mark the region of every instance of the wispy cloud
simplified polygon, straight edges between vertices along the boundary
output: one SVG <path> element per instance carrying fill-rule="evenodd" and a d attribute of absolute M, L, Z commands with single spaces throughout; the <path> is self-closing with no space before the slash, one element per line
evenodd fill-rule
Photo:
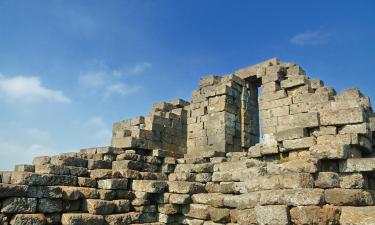
<path fill-rule="evenodd" d="M 104 99 L 105 99 L 111 96 L 123 96 L 131 94 L 138 92 L 142 87 L 138 85 L 132 85 L 125 81 L 124 80 L 132 76 L 142 74 L 146 70 L 152 66 L 152 64 L 147 62 L 138 63 L 131 67 L 127 69 L 109 69 L 102 61 L 98 61 L 101 63 L 98 65 L 100 69 L 95 71 L 86 73 L 81 75 L 78 79 L 80 84 L 84 87 L 96 93 L 100 93 Z"/>
<path fill-rule="evenodd" d="M 49 142 L 50 138 L 50 136 L 49 132 L 41 130 L 37 128 L 32 128 L 27 130 L 27 134 L 34 140 L 39 142 L 43 142 L 44 143 Z"/>
<path fill-rule="evenodd" d="M 62 91 L 50 89 L 44 86 L 41 81 L 39 77 L 32 76 L 32 77 L 23 76 L 9 77 L 4 76 L 0 76 L 0 95 L 6 96 L 8 101 L 9 100 L 20 102 L 36 102 L 46 100 L 53 102 L 66 103 L 70 103 L 71 99 L 64 95 Z"/>
<path fill-rule="evenodd" d="M 142 63 L 138 63 L 132 68 L 130 69 L 131 73 L 135 74 L 139 74 L 152 67 L 152 64 L 148 62 L 140 62 Z"/>
<path fill-rule="evenodd" d="M 301 46 L 310 45 L 318 45 L 327 43 L 330 39 L 332 35 L 331 33 L 322 31 L 308 31 L 301 33 L 297 34 L 290 39 L 290 42 L 293 44 Z"/>

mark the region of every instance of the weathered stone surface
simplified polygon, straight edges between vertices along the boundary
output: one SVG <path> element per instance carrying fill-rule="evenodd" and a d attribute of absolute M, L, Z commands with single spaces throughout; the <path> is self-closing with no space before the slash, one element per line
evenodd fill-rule
<path fill-rule="evenodd" d="M 0 198 L 11 197 L 25 197 L 27 194 L 28 186 L 22 185 L 16 185 L 0 183 Z"/>
<path fill-rule="evenodd" d="M 115 211 L 115 207 L 116 207 L 115 203 L 111 201 L 100 200 L 96 199 L 86 199 L 84 206 L 85 206 L 84 208 L 91 214 L 102 215 L 111 214 Z"/>
<path fill-rule="evenodd" d="M 203 184 L 195 182 L 176 181 L 169 181 L 168 184 L 169 188 L 169 192 L 175 193 L 188 194 L 186 193 L 192 194 L 202 192 L 204 192 L 205 188 Z"/>
<path fill-rule="evenodd" d="M 121 189 L 125 190 L 127 187 L 127 179 L 107 179 L 103 180 L 98 180 L 97 184 L 99 189 L 116 190 L 121 190 Z"/>
<path fill-rule="evenodd" d="M 365 122 L 364 112 L 362 108 L 348 108 L 350 109 L 345 109 L 333 111 L 325 111 L 321 112 L 320 116 L 320 120 L 322 125 L 343 125 L 350 124 L 361 123 Z"/>
<path fill-rule="evenodd" d="M 84 224 L 97 225 L 103 225 L 104 223 L 104 217 L 100 215 L 94 215 L 83 213 L 64 213 L 62 216 L 62 217 L 61 221 L 63 225 L 80 225 Z"/>
<path fill-rule="evenodd" d="M 375 158 L 360 158 L 356 159 L 352 158 L 354 159 L 348 159 L 340 162 L 340 172 L 364 172 L 375 171 Z"/>
<path fill-rule="evenodd" d="M 323 189 L 304 188 L 302 189 L 280 190 L 264 191 L 260 192 L 260 198 L 259 203 L 263 205 L 290 205 L 294 206 L 313 205 L 320 205 L 323 201 Z"/>
<path fill-rule="evenodd" d="M 132 189 L 136 191 L 139 191 L 153 193 L 160 193 L 164 191 L 165 190 L 167 186 L 167 182 L 160 181 L 144 180 L 134 180 L 132 183 Z"/>
<path fill-rule="evenodd" d="M 55 199 L 41 198 L 43 199 L 38 199 L 38 203 L 37 210 L 38 212 L 47 213 L 57 213 L 62 211 L 63 209 L 63 201 L 60 199 Z"/>
<path fill-rule="evenodd" d="M 340 220 L 340 224 L 345 225 L 366 225 L 375 224 L 375 206 L 361 207 L 352 207 L 346 206 L 348 207 L 342 207 L 341 212 Z"/>
<path fill-rule="evenodd" d="M 372 193 L 364 190 L 354 189 L 329 189 L 325 190 L 324 195 L 325 200 L 328 204 L 339 205 L 350 205 L 355 206 L 370 205 L 374 204 L 374 197 Z"/>
<path fill-rule="evenodd" d="M 10 223 L 10 224 L 15 225 L 45 225 L 47 221 L 46 217 L 42 214 L 18 214 L 13 217 Z"/>
<path fill-rule="evenodd" d="M 341 213 L 340 207 L 336 207 L 331 205 L 324 205 L 323 207 L 317 206 L 303 206 L 295 207 L 290 210 L 290 214 L 291 220 L 294 224 L 298 225 L 313 224 L 339 224 L 340 216 L 340 211 Z"/>
<path fill-rule="evenodd" d="M 289 224 L 288 214 L 288 210 L 287 206 L 279 205 L 271 205 L 267 206 L 259 206 L 255 207 L 255 211 L 258 224 L 263 225 L 273 224 L 274 225 L 285 225 Z"/>
<path fill-rule="evenodd" d="M 231 210 L 230 214 L 231 220 L 231 221 L 239 224 L 240 225 L 255 225 L 257 224 L 256 217 L 255 209 L 245 209 L 243 210 Z"/>
<path fill-rule="evenodd" d="M 191 204 L 184 207 L 183 206 L 182 213 L 185 215 L 189 217 L 205 220 L 209 218 L 209 206 L 200 204 Z"/>
<path fill-rule="evenodd" d="M 331 172 L 320 172 L 318 175 L 317 179 L 315 181 L 315 186 L 317 187 L 324 188 L 328 188 L 339 187 L 340 185 L 340 181 L 339 176 L 337 173 Z"/>
<path fill-rule="evenodd" d="M 35 213 L 37 208 L 37 199 L 33 198 L 23 198 L 13 197 L 11 198 L 7 198 L 2 201 L 2 205 L 1 212 L 6 213 Z"/>

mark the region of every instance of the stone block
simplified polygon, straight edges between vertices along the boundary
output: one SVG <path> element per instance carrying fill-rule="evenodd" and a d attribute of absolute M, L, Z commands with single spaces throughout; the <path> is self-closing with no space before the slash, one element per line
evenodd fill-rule
<path fill-rule="evenodd" d="M 230 210 L 225 208 L 218 208 L 210 207 L 209 210 L 209 215 L 210 219 L 214 222 L 224 223 L 225 222 L 229 222 L 230 218 Z"/>
<path fill-rule="evenodd" d="M 160 193 L 164 191 L 167 187 L 167 182 L 163 181 L 144 180 L 133 180 L 132 185 L 132 190 L 136 191 L 140 191 L 150 193 Z"/>
<path fill-rule="evenodd" d="M 61 199 L 56 199 L 40 198 L 42 199 L 38 199 L 38 202 L 37 211 L 43 213 L 58 213 L 63 211 L 63 203 Z"/>
<path fill-rule="evenodd" d="M 2 205 L 1 212 L 4 213 L 11 213 L 15 214 L 20 213 L 35 213 L 37 209 L 37 199 L 33 198 L 26 198 L 14 197 L 10 197 L 12 198 L 7 198 L 2 201 Z"/>
<path fill-rule="evenodd" d="M 177 181 L 170 181 L 168 182 L 169 192 L 173 193 L 188 194 L 193 194 L 197 193 L 204 192 L 205 188 L 204 184 L 203 184 L 196 182 Z"/>
<path fill-rule="evenodd" d="M 186 216 L 194 218 L 199 219 L 205 220 L 209 218 L 209 206 L 200 204 L 189 204 L 191 205 L 187 205 L 182 208 L 182 213 Z"/>
<path fill-rule="evenodd" d="M 365 115 L 364 110 L 365 109 L 357 107 L 359 108 L 352 108 L 333 111 L 322 111 L 320 114 L 320 121 L 323 126 L 332 125 L 343 125 L 361 123 L 365 122 Z"/>
<path fill-rule="evenodd" d="M 10 222 L 10 224 L 15 225 L 45 225 L 47 221 L 46 217 L 42 214 L 16 214 L 12 219 Z M 4 223 L 4 225 L 6 225 L 9 223 Z"/>
<path fill-rule="evenodd" d="M 283 146 L 285 150 L 294 150 L 305 149 L 309 148 L 317 143 L 315 137 L 303 137 L 305 138 L 301 138 L 292 140 L 284 140 L 283 142 Z"/>
<path fill-rule="evenodd" d="M 261 193 L 254 192 L 252 193 L 243 194 L 237 195 L 224 195 L 224 206 L 227 207 L 239 209 L 255 208 L 254 207 L 259 204 L 260 194 Z"/>
<path fill-rule="evenodd" d="M 196 194 L 192 195 L 191 200 L 192 198 L 193 203 L 199 204 L 203 204 L 208 205 L 215 207 L 222 207 L 224 204 L 224 195 L 219 193 L 202 193 L 200 194 Z"/>
<path fill-rule="evenodd" d="M 340 161 L 339 168 L 340 172 L 370 172 L 375 170 L 375 158 L 352 158 L 346 160 Z"/>
<path fill-rule="evenodd" d="M 260 199 L 259 203 L 262 205 L 284 205 L 293 206 L 316 205 L 320 205 L 323 201 L 323 189 L 303 188 L 298 189 L 280 190 L 276 190 L 260 191 Z"/>
<path fill-rule="evenodd" d="M 191 203 L 191 198 L 189 194 L 170 194 L 169 198 L 169 202 L 172 204 L 187 204 Z"/>
<path fill-rule="evenodd" d="M 288 79 L 281 81 L 281 88 L 285 89 L 294 87 L 306 84 L 307 82 L 307 77 L 303 75 L 299 75 L 301 76 L 297 76 L 289 77 Z"/>
<path fill-rule="evenodd" d="M 366 225 L 375 224 L 375 206 L 361 207 L 353 207 L 347 206 L 341 208 L 340 224 L 343 225 Z"/>
<path fill-rule="evenodd" d="M 105 215 L 114 213 L 116 206 L 114 202 L 112 201 L 108 201 L 96 199 L 87 199 L 85 200 L 84 201 L 84 206 L 83 208 L 91 214 L 100 215 Z"/>
<path fill-rule="evenodd" d="M 317 113 L 316 112 L 312 112 L 310 113 L 302 113 L 291 115 L 286 116 L 278 117 L 278 132 L 298 127 L 302 127 L 306 128 L 317 127 L 320 125 L 319 122 L 319 118 Z"/>
<path fill-rule="evenodd" d="M 20 164 L 15 166 L 15 171 L 24 172 L 34 172 L 35 169 L 34 165 Z"/>
<path fill-rule="evenodd" d="M 366 176 L 361 173 L 341 173 L 339 176 L 340 182 L 340 186 L 341 188 L 350 189 L 366 189 L 368 185 L 368 181 Z"/>
<path fill-rule="evenodd" d="M 319 172 L 316 180 L 315 181 L 315 186 L 321 188 L 330 188 L 339 187 L 340 185 L 340 179 L 338 174 L 333 172 Z"/>
<path fill-rule="evenodd" d="M 114 190 L 123 190 L 127 189 L 127 185 L 128 181 L 127 179 L 105 179 L 103 180 L 99 180 L 97 181 L 98 187 L 99 189 Z"/>
<path fill-rule="evenodd" d="M 364 190 L 356 189 L 341 189 L 336 188 L 332 189 L 326 189 L 324 195 L 325 197 L 325 201 L 329 204 L 338 205 L 336 206 L 343 205 L 359 206 L 366 205 L 372 205 L 374 202 L 374 198 L 372 193 Z"/>
<path fill-rule="evenodd" d="M 325 205 L 321 207 L 319 206 L 305 206 L 295 207 L 290 210 L 290 214 L 291 220 L 292 223 L 297 225 L 314 224 L 339 224 L 340 216 L 340 211 L 341 213 L 340 207 L 338 207 L 330 205 Z"/>
<path fill-rule="evenodd" d="M 94 215 L 86 213 L 66 213 L 62 214 L 62 218 L 61 221 L 62 225 L 81 225 L 85 224 L 96 225 L 103 225 L 105 221 L 103 216 L 99 215 Z"/>
<path fill-rule="evenodd" d="M 307 136 L 306 128 L 300 127 L 296 127 L 298 128 L 294 128 L 282 131 L 276 133 L 275 136 L 277 140 L 277 141 L 290 140 L 298 139 L 303 138 Z"/>
<path fill-rule="evenodd" d="M 255 209 L 248 209 L 240 210 L 234 209 L 236 210 L 231 210 L 230 214 L 231 220 L 231 221 L 240 225 L 255 225 L 257 224 L 256 217 Z"/>
<path fill-rule="evenodd" d="M 29 186 L 27 192 L 27 197 L 36 198 L 44 198 L 55 199 L 62 198 L 63 196 L 63 191 L 61 187 L 55 186 Z"/>
<path fill-rule="evenodd" d="M 0 183 L 0 198 L 13 197 L 25 197 L 27 194 L 28 186 L 24 185 L 16 185 L 10 184 Z"/>
<path fill-rule="evenodd" d="M 349 157 L 350 152 L 350 148 L 348 145 L 332 144 L 319 144 L 311 147 L 310 146 L 310 151 L 312 156 L 320 159 L 345 159 Z"/>
<path fill-rule="evenodd" d="M 255 210 L 257 221 L 259 225 L 270 225 L 268 224 L 277 225 L 288 225 L 289 223 L 289 215 L 287 206 L 281 205 L 270 205 L 268 206 L 257 206 L 256 205 Z"/>

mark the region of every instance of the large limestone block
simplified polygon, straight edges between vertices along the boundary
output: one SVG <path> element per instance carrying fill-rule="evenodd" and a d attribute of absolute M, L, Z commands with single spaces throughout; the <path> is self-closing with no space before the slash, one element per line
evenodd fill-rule
<path fill-rule="evenodd" d="M 356 189 L 343 189 L 335 188 L 333 189 L 326 189 L 324 194 L 325 198 L 325 200 L 328 204 L 339 205 L 350 205 L 355 206 L 370 205 L 374 204 L 374 197 L 372 193 L 368 191 L 364 190 Z"/>
<path fill-rule="evenodd" d="M 55 156 L 51 157 L 51 161 L 50 163 L 54 165 L 64 166 L 68 166 L 81 167 L 87 168 L 88 163 L 87 159 L 80 158 L 76 157 L 72 157 L 60 155 L 61 156 Z"/>
<path fill-rule="evenodd" d="M 348 207 L 342 207 L 341 211 L 340 222 L 341 225 L 374 225 L 375 223 L 375 206 L 361 207 L 352 207 L 346 206 Z"/>
<path fill-rule="evenodd" d="M 375 170 L 375 158 L 353 158 L 345 160 L 344 160 L 340 162 L 339 167 L 340 172 L 370 172 Z"/>
<path fill-rule="evenodd" d="M 186 194 L 191 194 L 203 192 L 205 191 L 205 185 L 197 182 L 176 181 L 170 181 L 168 182 L 169 192 L 175 193 Z"/>
<path fill-rule="evenodd" d="M 63 198 L 63 191 L 61 187 L 55 186 L 29 186 L 27 192 L 27 197 L 36 198 L 51 198 L 49 199 Z"/>
<path fill-rule="evenodd" d="M 282 131 L 276 133 L 275 136 L 278 141 L 289 140 L 297 139 L 306 137 L 307 135 L 306 128 L 300 127 L 296 127 L 298 128 L 294 128 Z"/>
<path fill-rule="evenodd" d="M 210 207 L 209 210 L 209 215 L 210 219 L 214 222 L 224 223 L 225 222 L 229 222 L 230 216 L 230 210 L 226 208 L 218 208 Z"/>
<path fill-rule="evenodd" d="M 366 175 L 365 175 L 362 173 L 342 173 L 339 175 L 340 183 L 339 181 L 340 185 L 341 188 L 352 189 L 366 189 L 368 185 L 368 181 Z"/>
<path fill-rule="evenodd" d="M 159 193 L 163 192 L 166 188 L 167 186 L 167 182 L 162 181 L 144 180 L 133 180 L 132 187 L 133 190 L 138 191 L 146 192 L 151 193 Z"/>
<path fill-rule="evenodd" d="M 85 224 L 96 225 L 104 225 L 104 217 L 100 215 L 93 215 L 86 213 L 63 213 L 62 216 L 61 223 L 64 225 L 81 225 Z"/>
<path fill-rule="evenodd" d="M 127 189 L 127 185 L 128 181 L 127 179 L 106 179 L 102 180 L 98 180 L 98 187 L 99 189 L 114 190 L 123 190 Z"/>
<path fill-rule="evenodd" d="M 79 183 L 77 177 L 73 176 L 62 175 L 44 174 L 38 174 L 26 172 L 13 172 L 11 178 L 11 183 L 14 184 L 24 184 L 32 186 L 56 186 L 60 185 L 65 186 L 75 186 Z"/>
<path fill-rule="evenodd" d="M 290 173 L 286 174 L 276 175 L 261 176 L 245 182 L 245 187 L 248 192 L 262 190 L 280 189 L 299 188 L 310 188 L 314 186 L 314 181 L 312 175 L 307 173 Z"/>
<path fill-rule="evenodd" d="M 256 217 L 255 209 L 248 209 L 240 210 L 234 209 L 236 210 L 231 210 L 230 215 L 232 223 L 233 222 L 235 222 L 239 224 L 240 225 L 255 225 L 257 224 Z"/>
<path fill-rule="evenodd" d="M 91 214 L 100 215 L 104 215 L 111 214 L 115 211 L 115 207 L 116 207 L 114 202 L 110 201 L 95 199 L 86 199 L 84 202 L 84 209 L 90 213 Z"/>
<path fill-rule="evenodd" d="M 312 146 L 316 144 L 316 142 L 315 137 L 305 137 L 303 138 L 291 140 L 284 140 L 283 142 L 283 146 L 285 150 L 294 150 L 310 148 Z"/>
<path fill-rule="evenodd" d="M 42 214 L 16 214 L 12 219 L 10 223 L 10 224 L 15 225 L 45 225 L 47 221 L 45 216 Z M 5 225 L 9 223 L 4 223 Z"/>
<path fill-rule="evenodd" d="M 186 205 L 186 206 L 182 208 L 182 213 L 186 216 L 194 218 L 199 219 L 205 220 L 209 218 L 209 210 L 210 206 L 205 205 L 201 204 L 189 204 L 191 205 Z"/>
<path fill-rule="evenodd" d="M 201 194 L 196 194 L 192 195 L 191 200 L 192 198 L 193 203 L 209 205 L 215 207 L 222 207 L 224 204 L 224 199 L 225 195 L 220 193 L 199 193 Z"/>
<path fill-rule="evenodd" d="M 281 88 L 286 89 L 286 88 L 290 88 L 306 84 L 308 81 L 306 76 L 302 75 L 298 76 L 289 77 L 288 79 L 281 81 Z"/>
<path fill-rule="evenodd" d="M 25 197 L 27 193 L 28 187 L 29 186 L 23 185 L 16 185 L 0 183 L 0 198 L 11 197 Z"/>
<path fill-rule="evenodd" d="M 187 204 L 191 203 L 191 198 L 189 194 L 170 194 L 169 197 L 169 202 L 172 204 Z"/>
<path fill-rule="evenodd" d="M 260 192 L 260 205 L 285 205 L 292 206 L 315 205 L 320 205 L 323 201 L 323 189 L 303 188 L 302 189 L 280 190 L 276 190 L 264 191 Z"/>
<path fill-rule="evenodd" d="M 297 173 L 316 173 L 318 170 L 318 160 L 316 159 L 295 159 L 297 160 L 292 160 L 282 163 L 278 164 L 274 163 L 271 163 L 267 165 L 266 170 L 267 174 L 271 175 L 272 174 L 276 174 Z"/>
<path fill-rule="evenodd" d="M 283 205 L 271 205 L 267 206 L 259 206 L 255 207 L 256 216 L 258 224 L 261 225 L 288 225 L 289 223 L 289 219 L 288 210 L 287 206 Z"/>
<path fill-rule="evenodd" d="M 339 175 L 337 173 L 331 172 L 319 172 L 317 177 L 315 181 L 315 185 L 316 187 L 325 188 L 329 188 L 338 187 L 340 186 L 339 182 L 340 183 Z"/>
<path fill-rule="evenodd" d="M 321 124 L 325 126 L 330 125 L 343 125 L 350 124 L 361 123 L 365 122 L 365 116 L 364 109 L 359 107 L 355 108 L 352 108 L 333 111 L 322 111 L 320 114 L 320 120 Z"/>
<path fill-rule="evenodd" d="M 253 208 L 254 207 L 259 203 L 260 195 L 261 194 L 257 192 L 254 192 L 245 194 L 237 195 L 225 195 L 224 198 L 224 206 L 227 207 L 239 209 Z"/>
<path fill-rule="evenodd" d="M 345 159 L 349 157 L 350 152 L 350 148 L 348 145 L 334 144 L 319 144 L 311 147 L 310 148 L 311 155 L 316 158 L 323 159 Z"/>
<path fill-rule="evenodd" d="M 13 197 L 11 198 L 7 198 L 2 201 L 2 207 L 1 212 L 4 213 L 35 213 L 37 209 L 37 199 L 33 198 L 25 198 Z"/>
<path fill-rule="evenodd" d="M 290 210 L 290 215 L 292 223 L 297 225 L 316 224 L 322 225 L 325 224 L 339 224 L 340 214 L 340 207 L 338 207 L 331 205 L 324 205 L 323 207 L 317 206 L 303 206 L 295 207 Z"/>
<path fill-rule="evenodd" d="M 43 199 L 38 199 L 38 204 L 37 211 L 43 213 L 58 213 L 62 211 L 63 209 L 63 203 L 61 199 L 55 199 L 41 198 Z"/>
<path fill-rule="evenodd" d="M 314 112 L 310 112 L 312 113 L 302 113 L 291 115 L 286 116 L 278 117 L 278 132 L 298 127 L 302 127 L 307 128 L 317 127 L 320 125 L 319 120 L 318 113 Z"/>

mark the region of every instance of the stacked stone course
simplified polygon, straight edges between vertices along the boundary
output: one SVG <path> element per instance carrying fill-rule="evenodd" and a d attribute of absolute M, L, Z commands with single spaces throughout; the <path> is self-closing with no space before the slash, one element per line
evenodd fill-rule
<path fill-rule="evenodd" d="M 66 225 L 120 225 L 127 224 L 172 225 L 177 224 L 200 225 L 246 225 L 250 224 L 269 225 L 305 224 L 324 225 L 375 224 L 375 159 L 373 150 L 375 141 L 375 117 L 369 99 L 357 89 L 349 89 L 337 94 L 333 88 L 324 86 L 322 81 L 310 79 L 299 65 L 272 59 L 222 77 L 210 76 L 203 78 L 197 91 L 193 92 L 192 102 L 178 100 L 155 104 L 148 115 L 114 123 L 112 146 L 83 149 L 79 152 L 50 156 L 35 157 L 31 165 L 17 165 L 14 171 L 0 172 L 0 224 L 25 225 L 61 224 Z M 258 87 L 262 88 L 258 98 Z"/>

